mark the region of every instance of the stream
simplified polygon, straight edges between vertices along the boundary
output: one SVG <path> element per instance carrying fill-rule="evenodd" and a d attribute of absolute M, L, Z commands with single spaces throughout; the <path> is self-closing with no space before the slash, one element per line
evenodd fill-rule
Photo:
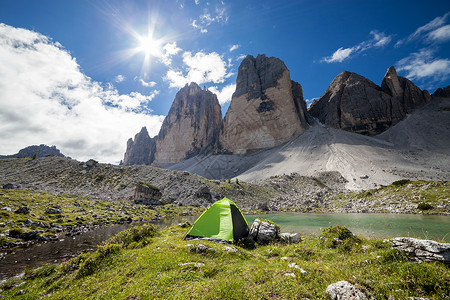
<path fill-rule="evenodd" d="M 260 217 L 271 220 L 281 226 L 282 232 L 297 232 L 303 235 L 320 235 L 321 229 L 329 226 L 344 225 L 357 235 L 364 237 L 389 238 L 400 236 L 408 236 L 426 239 L 434 239 L 444 242 L 450 241 L 450 216 L 393 214 L 306 214 L 280 213 L 282 214 L 245 215 L 250 227 L 255 218 Z M 0 259 L 0 283 L 8 278 L 21 274 L 27 268 L 35 268 L 47 263 L 59 263 L 83 252 L 95 250 L 97 246 L 114 235 L 126 229 L 140 224 L 132 223 L 130 224 L 120 224 L 94 228 L 85 233 L 71 237 L 60 232 L 58 242 L 38 243 L 30 247 L 24 248 L 18 248 Z M 187 221 L 193 224 L 197 217 L 182 217 L 166 218 L 153 224 L 162 229 Z"/>
<path fill-rule="evenodd" d="M 23 273 L 26 268 L 35 268 L 47 263 L 49 264 L 60 263 L 85 251 L 93 251 L 103 242 L 118 233 L 131 227 L 143 224 L 144 223 L 125 223 L 100 227 L 96 227 L 82 234 L 73 236 L 65 236 L 65 231 L 58 234 L 59 241 L 51 242 L 37 243 L 29 247 L 21 248 L 17 248 L 12 252 L 0 258 L 0 283 L 5 280 L 12 277 Z M 164 218 L 160 221 L 154 222 L 150 223 L 162 229 L 187 221 L 193 223 L 197 217 L 188 216 L 190 217 L 182 217 Z"/>

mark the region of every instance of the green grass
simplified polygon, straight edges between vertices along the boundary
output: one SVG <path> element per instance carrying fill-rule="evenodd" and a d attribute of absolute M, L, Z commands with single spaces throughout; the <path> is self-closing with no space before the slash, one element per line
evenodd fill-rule
<path fill-rule="evenodd" d="M 210 299 L 297 299 L 305 297 L 312 299 L 324 299 L 326 287 L 330 284 L 342 280 L 348 281 L 379 299 L 405 299 L 409 297 L 425 297 L 433 299 L 445 299 L 449 297 L 450 285 L 449 267 L 439 263 L 415 263 L 407 261 L 401 254 L 391 249 L 390 244 L 379 240 L 357 239 L 345 250 L 327 247 L 319 237 L 306 237 L 298 244 L 273 244 L 250 250 L 236 246 L 237 252 L 226 251 L 226 245 L 210 243 L 205 241 L 182 241 L 187 228 L 173 227 L 159 233 L 149 228 L 134 228 L 109 241 L 92 253 L 86 253 L 57 266 L 51 265 L 34 270 L 28 270 L 24 278 L 14 279 L 1 285 L 0 295 L 10 300 L 20 289 L 27 292 L 17 298 L 23 299 Z M 333 228 L 322 233 L 327 237 L 337 236 L 345 231 L 342 227 L 337 231 Z M 195 246 L 200 243 L 216 250 L 200 253 L 195 250 Z M 308 273 L 303 275 L 299 269 L 289 267 L 289 263 L 295 263 Z M 284 275 L 293 272 L 296 278 Z"/>
<path fill-rule="evenodd" d="M 27 219 L 33 222 L 41 222 L 46 225 L 56 223 L 62 226 L 106 224 L 114 223 L 122 219 L 126 219 L 130 218 L 135 221 L 140 220 L 149 220 L 157 214 L 164 216 L 172 216 L 181 215 L 182 212 L 188 211 L 193 215 L 199 215 L 203 210 L 198 208 L 186 207 L 181 207 L 170 204 L 153 207 L 148 207 L 141 205 L 136 205 L 131 201 L 104 201 L 93 198 L 73 195 L 54 195 L 44 192 L 25 190 L 8 190 L 0 189 L 0 208 L 7 207 L 11 209 L 11 213 L 1 208 L 0 213 L 0 222 L 4 223 L 4 227 L 0 227 L 0 233 L 10 229 L 11 236 L 0 237 L 0 245 L 5 245 L 9 243 L 17 241 L 15 237 L 25 232 L 36 229 L 40 229 L 44 230 L 43 236 L 52 236 L 57 232 L 51 228 L 29 227 L 25 225 Z M 48 207 L 54 207 L 56 206 L 61 207 L 62 214 L 46 214 L 45 212 Z M 25 206 L 30 209 L 30 214 L 18 214 L 14 212 L 19 208 Z"/>

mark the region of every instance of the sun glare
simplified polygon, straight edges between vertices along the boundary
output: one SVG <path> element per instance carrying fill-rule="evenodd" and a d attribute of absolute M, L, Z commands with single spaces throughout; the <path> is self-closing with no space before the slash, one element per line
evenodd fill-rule
<path fill-rule="evenodd" d="M 147 36 L 143 37 L 139 37 L 139 51 L 144 53 L 147 56 L 155 56 L 157 57 L 161 55 L 161 44 L 159 41 L 155 40 L 150 36 Z"/>

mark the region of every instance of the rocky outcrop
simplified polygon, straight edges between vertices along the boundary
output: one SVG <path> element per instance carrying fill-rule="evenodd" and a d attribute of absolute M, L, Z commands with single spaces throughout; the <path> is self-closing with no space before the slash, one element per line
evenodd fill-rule
<path fill-rule="evenodd" d="M 142 128 L 141 132 L 136 135 L 134 141 L 130 138 L 127 143 L 127 148 L 123 162 L 124 165 L 146 165 L 165 166 L 179 162 L 197 154 L 211 152 L 217 148 L 219 134 L 222 124 L 222 116 L 221 109 L 216 95 L 209 91 L 203 90 L 194 82 L 182 88 L 177 94 L 169 112 L 164 120 L 158 135 L 153 138 L 149 137 L 146 127 Z"/>
<path fill-rule="evenodd" d="M 37 159 L 39 157 L 44 157 L 48 155 L 52 155 L 62 157 L 67 157 L 61 153 L 59 149 L 56 148 L 56 146 L 49 146 L 42 144 L 40 145 L 35 145 L 29 146 L 20 150 L 19 151 L 18 153 L 11 155 L 0 155 L 0 159 L 13 158 L 32 158 L 35 154 Z"/>
<path fill-rule="evenodd" d="M 138 183 L 136 186 L 134 197 L 134 201 L 136 204 L 153 205 L 158 205 L 163 203 L 159 200 L 161 200 L 162 196 L 162 194 L 159 188 L 149 185 Z"/>
<path fill-rule="evenodd" d="M 259 55 L 255 58 L 249 55 L 244 59 L 239 67 L 236 85 L 236 90 L 232 97 L 231 103 L 224 119 L 223 128 L 220 138 L 222 148 L 226 151 L 238 154 L 244 154 L 250 151 L 276 146 L 287 141 L 301 134 L 308 126 L 306 111 L 306 104 L 303 98 L 302 89 L 299 83 L 291 81 L 289 71 L 280 59 L 263 55 Z"/>
<path fill-rule="evenodd" d="M 127 143 L 127 148 L 124 156 L 123 163 L 125 165 L 149 165 L 154 160 L 154 156 L 156 145 L 155 140 L 149 136 L 147 129 L 143 127 L 140 132 L 135 135 L 134 141 L 130 138 Z"/>
<path fill-rule="evenodd" d="M 201 153 L 213 151 L 217 145 L 218 137 L 221 127 L 222 117 L 221 108 L 216 95 L 206 89 L 202 90 L 195 82 L 182 88 L 177 94 L 170 110 L 163 123 L 160 131 L 156 140 L 156 150 L 154 158 L 153 165 L 160 166 L 165 166 L 176 163 L 194 155 Z"/>
<path fill-rule="evenodd" d="M 412 259 L 418 261 L 436 261 L 443 262 L 450 265 L 450 243 L 440 243 L 435 241 L 429 240 L 423 240 L 414 238 L 404 237 L 397 237 L 392 240 L 392 247 L 403 252 Z"/>
<path fill-rule="evenodd" d="M 382 82 L 381 87 L 382 91 L 392 96 L 392 106 L 395 107 L 404 114 L 411 113 L 414 109 L 423 105 L 431 100 L 430 94 L 425 90 L 423 91 L 406 78 L 397 75 L 395 68 L 392 65 L 388 70 Z"/>
<path fill-rule="evenodd" d="M 367 135 L 375 135 L 380 133 L 404 119 L 406 115 L 416 108 L 421 106 L 431 100 L 429 93 L 421 90 L 406 78 L 398 77 L 394 67 L 390 67 L 387 72 L 380 87 L 364 77 L 352 72 L 344 71 L 335 78 L 322 96 L 318 99 L 314 101 L 309 110 L 310 114 L 324 124 L 329 126 Z"/>
<path fill-rule="evenodd" d="M 433 94 L 434 97 L 437 97 L 450 98 L 450 84 L 449 86 L 442 88 L 438 88 Z"/>

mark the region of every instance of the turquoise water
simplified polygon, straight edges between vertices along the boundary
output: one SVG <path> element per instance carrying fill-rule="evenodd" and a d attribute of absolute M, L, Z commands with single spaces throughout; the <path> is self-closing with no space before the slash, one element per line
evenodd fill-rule
<path fill-rule="evenodd" d="M 357 235 L 365 237 L 388 238 L 402 236 L 416 237 L 426 239 L 431 239 L 450 242 L 450 216 L 420 215 L 392 214 L 296 214 L 285 213 L 281 214 L 245 215 L 247 221 L 250 227 L 256 217 L 261 217 L 270 220 L 280 225 L 282 232 L 297 232 L 305 235 L 320 234 L 322 228 L 338 225 L 344 225 Z"/>

